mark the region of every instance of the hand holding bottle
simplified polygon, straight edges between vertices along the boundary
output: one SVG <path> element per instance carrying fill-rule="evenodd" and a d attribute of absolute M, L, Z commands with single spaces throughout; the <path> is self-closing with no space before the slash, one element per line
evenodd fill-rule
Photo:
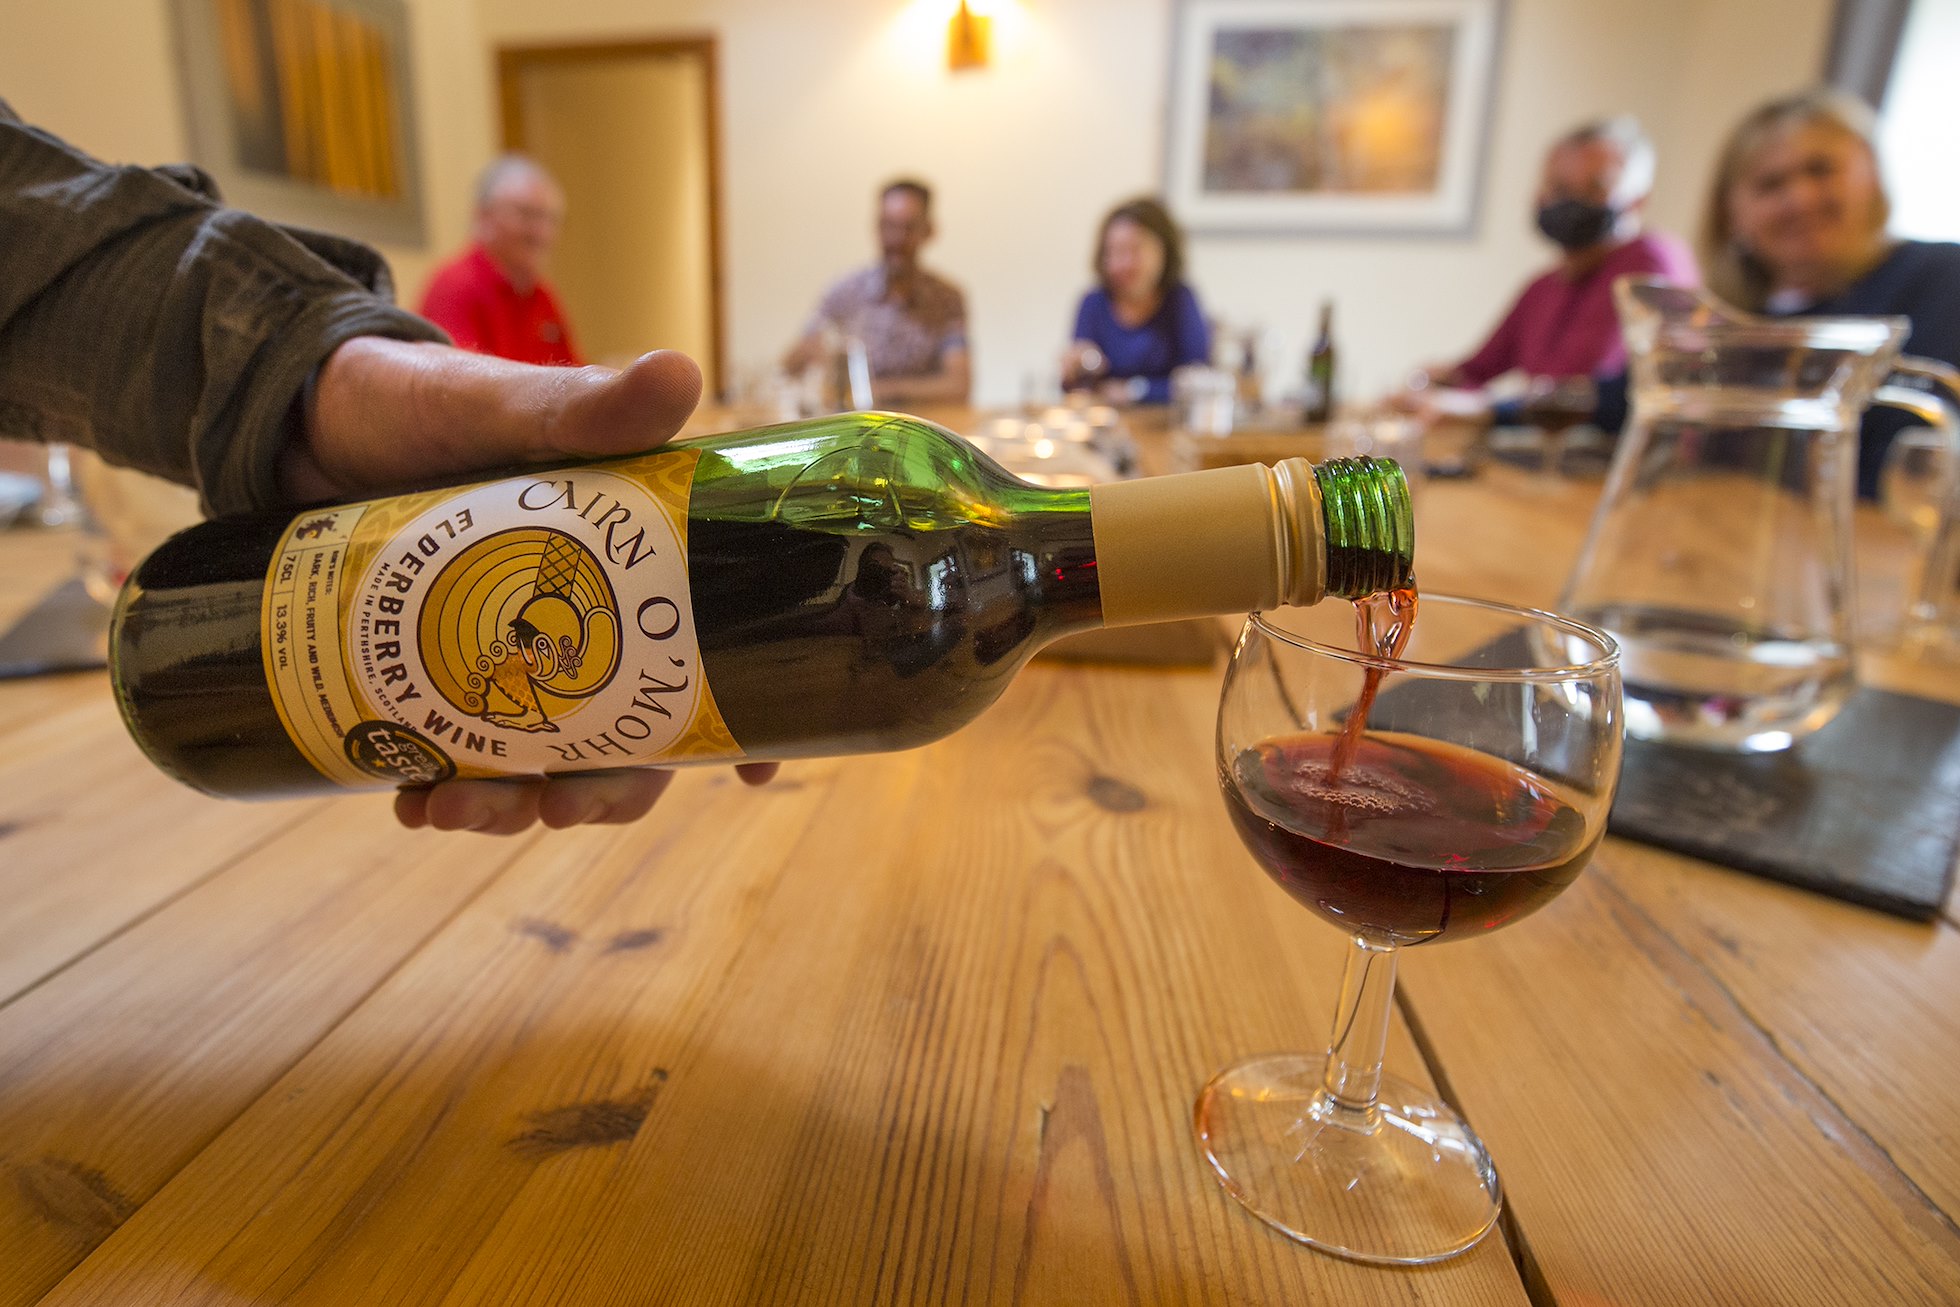
<path fill-rule="evenodd" d="M 341 346 L 319 370 L 298 440 L 288 447 L 281 465 L 281 483 L 292 503 L 353 498 L 484 469 L 623 454 L 660 445 L 676 434 L 700 398 L 700 372 L 692 360 L 674 350 L 649 353 L 624 369 L 536 367 L 440 346 L 360 336 Z M 671 781 L 671 772 L 643 768 L 513 780 L 457 779 L 398 793 L 395 810 L 403 825 L 512 835 L 540 820 L 550 827 L 627 822 L 643 817 Z M 776 773 L 774 763 L 737 767 L 744 781 L 758 785 Z"/>

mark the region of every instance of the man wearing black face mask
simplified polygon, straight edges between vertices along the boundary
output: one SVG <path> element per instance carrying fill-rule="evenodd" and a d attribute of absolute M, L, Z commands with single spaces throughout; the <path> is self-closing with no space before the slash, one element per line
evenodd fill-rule
<path fill-rule="evenodd" d="M 1613 281 L 1627 274 L 1658 276 L 1688 284 L 1698 282 L 1694 262 L 1685 245 L 1669 237 L 1642 231 L 1642 212 L 1654 174 L 1654 151 L 1634 119 L 1625 116 L 1584 125 L 1556 141 L 1548 154 L 1536 206 L 1537 228 L 1563 251 L 1558 264 L 1530 282 L 1488 340 L 1468 360 L 1432 373 L 1427 380 L 1442 387 L 1481 388 L 1507 373 L 1520 373 L 1538 390 L 1567 378 L 1590 378 L 1622 371 L 1626 360 L 1612 297 Z"/>

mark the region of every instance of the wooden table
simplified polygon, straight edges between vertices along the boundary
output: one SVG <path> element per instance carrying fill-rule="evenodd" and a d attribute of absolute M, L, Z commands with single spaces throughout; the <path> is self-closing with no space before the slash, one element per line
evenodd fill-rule
<path fill-rule="evenodd" d="M 1219 673 L 1033 664 L 970 730 L 916 753 L 800 765 L 753 793 L 719 769 L 686 773 L 645 823 L 506 839 L 398 831 L 381 796 L 244 806 L 201 799 L 150 769 L 123 734 L 102 676 L 83 674 L 0 686 L 0 1303 L 1053 1304 L 1930 1304 L 1960 1298 L 1960 936 L 1953 917 L 1919 926 L 1615 840 L 1574 888 L 1527 923 L 1482 941 L 1407 954 L 1390 1069 L 1441 1085 L 1492 1146 L 1510 1198 L 1502 1233 L 1453 1263 L 1409 1273 L 1341 1263 L 1275 1236 L 1221 1193 L 1190 1139 L 1190 1101 L 1213 1069 L 1246 1053 L 1321 1045 L 1339 977 L 1340 941 L 1261 876 L 1232 833 L 1212 780 L 1211 727 Z M 1597 488 L 1495 467 L 1470 483 L 1431 483 L 1419 504 L 1425 581 L 1540 604 L 1553 598 Z M 66 570 L 65 541 L 18 531 L 0 538 L 0 622 Z"/>

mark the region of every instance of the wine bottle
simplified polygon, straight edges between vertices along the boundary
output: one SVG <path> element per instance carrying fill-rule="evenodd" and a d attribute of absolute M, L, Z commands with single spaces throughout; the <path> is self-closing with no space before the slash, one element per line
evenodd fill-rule
<path fill-rule="evenodd" d="M 171 538 L 135 569 L 117 602 L 111 634 L 112 679 L 128 728 L 158 767 L 206 793 L 240 797 L 429 783 L 450 778 L 883 751 L 927 743 L 978 715 L 1038 647 L 1071 631 L 1369 594 L 1407 581 L 1414 547 L 1406 484 L 1395 463 L 1370 458 L 1238 467 L 1067 490 L 1026 485 L 948 431 L 908 416 L 856 413 L 671 444 L 649 453 L 377 500 L 201 523 Z"/>
<path fill-rule="evenodd" d="M 1318 332 L 1309 356 L 1307 371 L 1306 401 L 1303 415 L 1306 422 L 1315 424 L 1330 421 L 1335 411 L 1335 375 L 1337 356 L 1332 331 L 1332 301 L 1322 301 Z"/>
<path fill-rule="evenodd" d="M 1236 376 L 1236 403 L 1239 411 L 1248 415 L 1256 415 L 1260 410 L 1263 400 L 1263 391 L 1258 354 L 1260 332 L 1257 328 L 1246 331 L 1240 338 L 1240 351 Z"/>

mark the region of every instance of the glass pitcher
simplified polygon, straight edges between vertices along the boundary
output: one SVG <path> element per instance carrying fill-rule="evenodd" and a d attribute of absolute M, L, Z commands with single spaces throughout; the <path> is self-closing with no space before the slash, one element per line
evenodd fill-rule
<path fill-rule="evenodd" d="M 1924 394 L 1884 383 L 1932 370 L 1896 355 L 1909 327 L 1906 318 L 1766 318 L 1740 313 L 1692 289 L 1624 278 L 1615 288 L 1629 356 L 1632 412 L 1560 610 L 1612 633 L 1621 644 L 1628 735 L 1746 753 L 1782 750 L 1832 719 L 1854 688 L 1852 531 L 1858 425 L 1868 403 L 1892 404 L 1939 418 L 1953 440 L 1953 422 Z"/>

